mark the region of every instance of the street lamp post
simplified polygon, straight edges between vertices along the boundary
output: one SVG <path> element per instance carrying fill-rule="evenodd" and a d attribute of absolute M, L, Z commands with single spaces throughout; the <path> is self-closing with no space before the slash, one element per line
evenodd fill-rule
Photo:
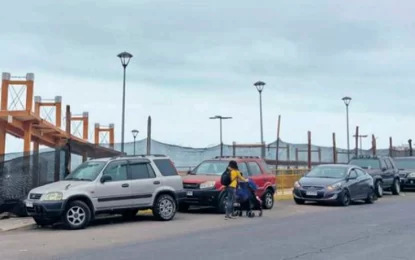
<path fill-rule="evenodd" d="M 218 115 L 208 118 L 211 119 L 219 119 L 220 123 L 220 155 L 222 158 L 223 154 L 223 148 L 222 131 L 222 120 L 231 119 L 233 118 L 231 117 L 226 117 Z"/>
<path fill-rule="evenodd" d="M 133 155 L 136 155 L 136 138 L 139 132 L 139 131 L 135 129 L 130 132 L 132 133 L 134 140 L 134 144 Z"/>
<path fill-rule="evenodd" d="M 130 60 L 133 56 L 133 55 L 127 52 L 123 52 L 119 54 L 118 53 L 117 57 L 120 58 L 122 66 L 123 66 L 123 86 L 122 105 L 122 126 L 121 135 L 122 133 L 121 140 L 121 151 L 123 154 L 124 150 L 124 146 L 125 118 L 125 95 L 126 89 L 125 91 L 126 85 L 126 68 L 128 65 L 130 61 Z"/>
<path fill-rule="evenodd" d="M 261 81 L 257 81 L 254 85 L 259 93 L 259 97 L 260 115 L 260 125 L 261 143 L 261 157 L 264 158 L 265 156 L 265 150 L 263 134 L 263 126 L 262 107 L 262 92 L 266 83 Z"/>
<path fill-rule="evenodd" d="M 351 97 L 346 96 L 342 98 L 342 99 L 346 107 L 346 112 L 347 136 L 347 151 L 348 161 L 350 161 L 350 150 L 349 133 L 349 105 L 352 99 Z"/>

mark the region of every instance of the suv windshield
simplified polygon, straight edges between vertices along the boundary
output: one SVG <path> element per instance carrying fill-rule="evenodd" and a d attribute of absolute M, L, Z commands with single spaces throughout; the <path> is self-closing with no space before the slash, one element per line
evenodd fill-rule
<path fill-rule="evenodd" d="M 203 162 L 197 167 L 192 171 L 192 174 L 199 175 L 221 175 L 226 169 L 229 163 L 228 161 L 207 161 Z"/>
<path fill-rule="evenodd" d="M 347 172 L 347 168 L 345 167 L 339 167 L 321 166 L 323 167 L 318 167 L 314 168 L 304 176 L 306 177 L 319 178 L 343 178 L 346 176 Z"/>
<path fill-rule="evenodd" d="M 399 169 L 415 169 L 415 160 L 413 159 L 394 159 L 395 163 Z"/>
<path fill-rule="evenodd" d="M 364 169 L 380 169 L 380 163 L 379 159 L 374 159 L 376 158 L 370 159 L 370 158 L 368 159 L 352 159 L 349 163 L 350 165 L 354 165 L 359 166 Z"/>
<path fill-rule="evenodd" d="M 88 181 L 94 181 L 106 164 L 106 162 L 100 161 L 91 161 L 89 162 L 85 162 L 80 165 L 67 176 L 64 180 L 71 180 Z"/>

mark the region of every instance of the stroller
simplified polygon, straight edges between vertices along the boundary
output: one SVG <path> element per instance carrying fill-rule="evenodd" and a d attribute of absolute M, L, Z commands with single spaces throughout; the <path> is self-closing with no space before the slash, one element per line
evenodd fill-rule
<path fill-rule="evenodd" d="M 259 210 L 258 216 L 261 217 L 262 215 L 262 202 L 259 197 L 256 196 L 255 192 L 257 188 L 256 184 L 250 179 L 248 179 L 248 182 L 240 182 L 236 191 L 236 202 L 234 205 L 234 210 L 232 214 L 234 216 L 242 216 L 244 210 L 247 216 L 251 218 L 256 216 L 254 210 Z"/>

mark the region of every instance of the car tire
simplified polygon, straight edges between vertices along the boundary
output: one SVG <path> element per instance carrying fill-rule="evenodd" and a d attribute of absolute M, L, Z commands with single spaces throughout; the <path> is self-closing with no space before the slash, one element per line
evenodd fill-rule
<path fill-rule="evenodd" d="M 87 227 L 91 219 L 91 210 L 86 203 L 82 201 L 76 200 L 77 201 L 72 201 L 68 203 L 68 205 L 65 210 L 63 216 L 62 215 L 64 225 L 69 229 L 74 230 L 83 229 Z"/>
<path fill-rule="evenodd" d="M 218 201 L 218 204 L 216 209 L 217 213 L 221 214 L 225 214 L 226 210 L 226 197 L 227 199 L 226 193 L 225 193 L 221 195 Z"/>
<path fill-rule="evenodd" d="M 351 198 L 349 192 L 346 190 L 344 190 L 339 197 L 339 204 L 344 207 L 345 207 L 349 206 L 351 202 Z"/>
<path fill-rule="evenodd" d="M 393 195 L 399 195 L 401 190 L 400 183 L 398 179 L 394 179 L 391 189 Z"/>
<path fill-rule="evenodd" d="M 129 209 L 131 210 L 126 210 L 121 213 L 122 217 L 126 219 L 134 219 L 138 213 L 138 210 L 136 209 Z"/>
<path fill-rule="evenodd" d="M 267 189 L 263 195 L 263 208 L 266 209 L 272 209 L 274 204 L 274 197 L 272 191 L 268 190 Z"/>
<path fill-rule="evenodd" d="M 377 197 L 379 198 L 383 197 L 383 190 L 382 181 L 378 180 L 375 183 L 375 192 Z"/>
<path fill-rule="evenodd" d="M 369 204 L 373 204 L 375 200 L 375 195 L 376 197 L 375 191 L 371 188 L 368 194 L 366 200 L 365 198 L 365 203 Z"/>
<path fill-rule="evenodd" d="M 179 206 L 178 211 L 181 212 L 188 212 L 190 205 L 185 203 L 180 203 Z"/>
<path fill-rule="evenodd" d="M 305 200 L 296 198 L 294 198 L 295 203 L 299 205 L 301 205 L 305 204 Z"/>
<path fill-rule="evenodd" d="M 54 219 L 53 219 L 37 217 L 33 217 L 33 219 L 37 225 L 43 227 L 55 224 L 58 221 Z"/>
<path fill-rule="evenodd" d="M 164 221 L 168 221 L 173 219 L 177 211 L 177 205 L 176 201 L 171 195 L 167 194 L 162 194 L 157 197 L 153 207 L 153 213 L 157 220 Z"/>

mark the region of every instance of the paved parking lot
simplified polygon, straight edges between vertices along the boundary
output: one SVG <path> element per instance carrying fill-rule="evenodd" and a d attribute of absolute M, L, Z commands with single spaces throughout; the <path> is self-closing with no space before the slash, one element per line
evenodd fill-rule
<path fill-rule="evenodd" d="M 189 259 L 190 255 L 195 259 L 250 259 L 258 257 L 289 260 L 287 259 L 365 259 L 365 253 L 372 259 L 401 259 L 390 256 L 394 250 L 390 247 L 399 245 L 401 255 L 412 248 L 411 244 L 402 243 L 402 239 L 409 239 L 415 230 L 414 207 L 415 193 L 407 193 L 403 196 L 386 196 L 372 205 L 354 205 L 347 208 L 312 205 L 298 206 L 289 201 L 279 202 L 273 210 L 265 212 L 265 217 L 252 219 L 244 218 L 227 221 L 223 220 L 223 216 L 205 211 L 198 211 L 188 214 L 178 214 L 176 220 L 169 222 L 153 222 L 150 216 L 139 216 L 136 220 L 129 222 L 121 222 L 119 218 L 101 220 L 93 226 L 85 230 L 75 231 L 68 231 L 57 228 L 49 229 L 36 229 L 32 228 L 0 234 L 0 252 L 2 260 L 11 259 L 135 259 L 161 259 L 168 255 L 170 259 Z M 388 248 L 388 252 L 383 252 L 382 248 Z M 352 258 L 344 258 L 345 254 Z"/>

